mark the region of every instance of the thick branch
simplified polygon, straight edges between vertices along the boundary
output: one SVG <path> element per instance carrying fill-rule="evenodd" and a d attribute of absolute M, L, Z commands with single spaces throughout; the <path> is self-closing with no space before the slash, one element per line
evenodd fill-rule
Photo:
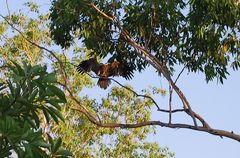
<path fill-rule="evenodd" d="M 189 124 L 176 124 L 166 123 L 159 121 L 149 121 L 133 124 L 112 123 L 105 123 L 99 122 L 87 113 L 83 110 L 78 108 L 72 108 L 70 109 L 78 111 L 84 114 L 89 120 L 89 121 L 98 126 L 102 127 L 113 128 L 118 128 L 116 127 L 123 128 L 137 128 L 152 125 L 157 125 L 162 127 L 175 128 L 191 129 L 193 130 L 206 132 L 214 135 L 222 137 L 227 137 L 236 140 L 240 142 L 240 135 L 236 134 L 235 133 L 217 129 L 211 129 L 204 127 L 188 125 Z"/>
<path fill-rule="evenodd" d="M 122 31 L 124 39 L 135 48 L 141 51 L 144 55 L 150 59 L 151 60 L 145 60 L 150 64 L 164 76 L 175 91 L 177 93 L 183 104 L 184 108 L 189 110 L 189 113 L 193 120 L 195 126 L 197 126 L 197 122 L 195 118 L 192 110 L 190 105 L 185 96 L 173 81 L 171 78 L 170 74 L 166 67 L 165 66 L 160 64 L 161 62 L 154 56 L 145 49 L 143 48 L 139 45 L 133 40 L 132 39 L 127 32 L 127 31 L 124 30 Z M 140 56 L 143 54 L 137 54 Z"/>

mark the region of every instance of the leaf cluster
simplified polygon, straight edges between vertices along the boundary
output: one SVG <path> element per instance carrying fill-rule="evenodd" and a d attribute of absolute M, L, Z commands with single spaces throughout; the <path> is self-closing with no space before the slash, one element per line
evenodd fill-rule
<path fill-rule="evenodd" d="M 150 1 L 146 0 L 134 1 L 109 1 L 97 1 L 91 0 L 79 1 L 73 0 L 69 1 L 59 0 L 54 0 L 52 4 L 50 17 L 51 23 L 50 29 L 52 37 L 55 42 L 63 47 L 69 47 L 74 40 L 78 31 L 78 37 L 88 49 L 94 50 L 92 56 L 108 57 L 109 61 L 118 60 L 129 65 L 134 70 L 143 70 L 147 65 L 146 60 L 139 57 L 136 52 L 137 50 L 122 37 L 122 30 L 126 30 L 131 38 L 137 42 L 142 47 L 146 49 L 160 61 L 162 65 L 168 65 L 173 72 L 175 65 L 185 64 L 189 71 L 196 72 L 200 71 L 205 73 L 207 82 L 217 77 L 222 83 L 228 74 L 227 68 L 230 66 L 236 71 L 240 66 L 239 55 L 239 22 L 240 8 L 234 0 L 224 1 L 195 0 L 187 1 L 180 0 L 162 1 Z M 113 20 L 108 19 L 113 16 Z M 99 9 L 95 9 L 93 5 Z"/>
<path fill-rule="evenodd" d="M 66 99 L 64 94 L 59 88 L 55 86 L 56 80 L 55 74 L 47 72 L 46 66 L 36 65 L 35 67 L 25 63 L 24 62 L 22 66 L 16 62 L 12 61 L 12 64 L 8 66 L 10 74 L 10 78 L 1 82 L 0 101 L 0 140 L 1 138 L 0 151 L 1 155 L 8 156 L 14 151 L 19 157 L 48 157 L 48 156 L 45 150 L 49 148 L 50 144 L 43 138 L 43 133 L 40 126 L 43 121 L 41 121 L 42 117 L 43 116 L 47 122 L 45 123 L 49 123 L 51 117 L 55 122 L 59 122 L 59 119 L 64 120 L 60 112 L 62 104 L 66 102 Z"/>
<path fill-rule="evenodd" d="M 1 50 L 0 59 L 4 66 L 0 74 L 2 76 L 0 90 L 0 155 L 5 157 L 18 155 L 18 157 L 67 157 L 71 155 L 70 151 L 77 157 L 127 157 L 131 156 L 138 157 L 172 157 L 167 148 L 160 148 L 157 143 L 148 142 L 146 139 L 149 134 L 154 131 L 154 127 L 152 128 L 147 127 L 138 129 L 126 130 L 99 128 L 91 123 L 84 115 L 69 109 L 73 106 L 80 106 L 70 99 L 69 94 L 64 90 L 68 101 L 66 104 L 66 99 L 62 89 L 55 85 L 65 82 L 61 73 L 62 69 L 53 57 L 46 52 L 25 40 L 23 36 L 40 45 L 49 46 L 48 27 L 46 15 L 40 15 L 41 8 L 31 2 L 25 4 L 30 8 L 31 16 L 33 10 L 35 18 L 26 16 L 23 12 L 14 13 L 7 18 L 12 24 L 22 32 L 22 34 L 11 28 L 9 24 L 5 22 L 0 22 L 0 28 Z M 72 93 L 82 104 L 89 111 L 94 115 L 99 115 L 103 121 L 121 121 L 131 123 L 149 120 L 152 102 L 150 100 L 138 99 L 131 93 L 123 89 L 115 87 L 109 95 L 108 100 L 104 99 L 98 101 L 82 95 L 82 90 L 87 87 L 92 87 L 93 83 L 91 79 L 88 75 L 80 75 L 75 72 L 75 65 L 89 57 L 89 54 L 95 55 L 95 51 L 79 47 L 74 47 L 72 52 L 65 53 L 54 52 L 57 58 L 62 62 L 63 68 L 66 73 L 68 87 Z M 75 1 L 84 5 L 90 1 Z M 70 21 L 73 16 L 70 11 L 68 17 Z M 105 24 L 105 19 L 99 17 L 94 20 L 100 19 Z M 101 5 L 105 6 L 105 1 L 101 1 Z M 103 141 L 107 139 L 111 140 L 111 143 Z M 62 29 L 70 29 L 66 25 Z M 64 4 L 71 4 L 65 0 Z M 96 22 L 94 28 L 97 28 L 98 24 Z M 40 64 L 47 62 L 48 65 Z M 112 5 L 108 4 L 111 10 Z M 52 69 L 54 73 L 49 73 Z M 128 138 L 127 145 L 125 139 Z M 78 33 L 78 27 L 75 32 Z M 86 12 L 89 8 L 85 8 Z M 85 32 L 86 36 L 89 32 Z"/>
<path fill-rule="evenodd" d="M 144 127 L 131 129 L 103 128 L 99 127 L 91 123 L 84 115 L 68 107 L 76 106 L 73 102 L 69 101 L 67 106 L 65 106 L 63 112 L 66 117 L 65 119 L 65 123 L 62 122 L 52 130 L 62 137 L 64 143 L 63 146 L 72 151 L 77 157 L 146 157 L 148 156 L 164 158 L 172 157 L 174 155 L 166 148 L 160 148 L 156 142 L 150 142 L 147 140 L 147 136 L 155 131 L 155 127 Z M 82 106 L 86 107 L 93 115 L 96 114 L 101 121 L 105 123 L 137 123 L 151 120 L 151 108 L 153 104 L 151 100 L 147 99 L 140 99 L 124 88 L 117 87 L 113 87 L 107 97 L 102 99 L 101 103 L 86 96 L 79 98 Z M 132 88 L 129 85 L 128 88 Z M 83 149 L 85 150 L 78 150 Z"/>

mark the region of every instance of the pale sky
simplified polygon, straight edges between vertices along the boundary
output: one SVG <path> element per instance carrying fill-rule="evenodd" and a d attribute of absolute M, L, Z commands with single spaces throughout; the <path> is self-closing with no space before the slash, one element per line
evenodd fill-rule
<path fill-rule="evenodd" d="M 239 81 L 240 77 L 240 73 L 236 72 L 230 71 L 231 77 L 230 75 L 223 85 L 219 84 L 215 81 L 206 84 L 203 74 L 191 74 L 184 73 L 179 80 L 178 85 L 182 90 L 191 104 L 193 110 L 202 116 L 213 128 L 231 131 L 240 134 L 240 126 L 239 122 L 240 118 L 240 85 Z M 169 147 L 170 151 L 174 152 L 176 158 L 240 158 L 240 142 L 235 141 L 227 138 L 221 138 L 207 133 L 195 131 L 187 129 L 172 129 L 160 127 L 157 127 L 157 135 L 149 136 L 149 140 L 158 142 L 160 146 L 165 146 Z M 157 75 L 154 70 L 150 68 L 141 74 L 136 74 L 132 81 L 122 81 L 125 83 L 131 84 L 138 90 L 146 88 L 150 85 L 153 85 L 164 88 L 168 88 L 164 80 Z M 13 0 L 9 0 L 9 8 L 11 12 L 18 10 L 25 1 Z M 182 114 L 174 116 L 173 120 L 177 122 L 189 122 L 190 118 Z M 50 0 L 38 0 L 40 1 L 33 0 L 39 3 L 42 9 L 46 11 L 50 5 Z M 0 0 L 0 14 L 5 15 L 7 10 L 5 0 Z M 168 96 L 164 97 L 154 97 L 161 105 L 166 107 Z M 165 118 L 162 113 L 154 112 L 152 116 L 153 120 Z M 173 101 L 173 105 L 178 106 L 181 104 L 175 95 Z M 99 90 L 99 96 L 91 96 L 94 97 L 100 97 L 102 90 Z M 91 95 L 91 90 L 87 92 Z"/>

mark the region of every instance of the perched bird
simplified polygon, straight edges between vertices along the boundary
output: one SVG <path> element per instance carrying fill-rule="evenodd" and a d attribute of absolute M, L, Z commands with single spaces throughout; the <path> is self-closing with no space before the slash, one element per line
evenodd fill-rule
<path fill-rule="evenodd" d="M 126 79 L 131 79 L 133 76 L 133 71 L 130 67 L 125 64 L 120 63 L 119 61 L 115 61 L 111 63 L 106 64 L 100 63 L 97 62 L 96 58 L 90 58 L 90 59 L 83 61 L 77 66 L 77 71 L 81 74 L 85 73 L 83 72 L 88 72 L 93 71 L 96 75 L 100 77 L 97 84 L 102 88 L 105 89 L 110 85 L 111 81 L 108 77 L 115 76 L 121 76 L 125 78 Z"/>

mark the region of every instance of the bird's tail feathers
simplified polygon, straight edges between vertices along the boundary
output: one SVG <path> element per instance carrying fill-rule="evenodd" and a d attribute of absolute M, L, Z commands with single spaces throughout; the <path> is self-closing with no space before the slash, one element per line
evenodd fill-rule
<path fill-rule="evenodd" d="M 111 83 L 111 80 L 106 78 L 99 78 L 98 83 L 96 84 L 98 84 L 100 88 L 106 89 Z"/>

